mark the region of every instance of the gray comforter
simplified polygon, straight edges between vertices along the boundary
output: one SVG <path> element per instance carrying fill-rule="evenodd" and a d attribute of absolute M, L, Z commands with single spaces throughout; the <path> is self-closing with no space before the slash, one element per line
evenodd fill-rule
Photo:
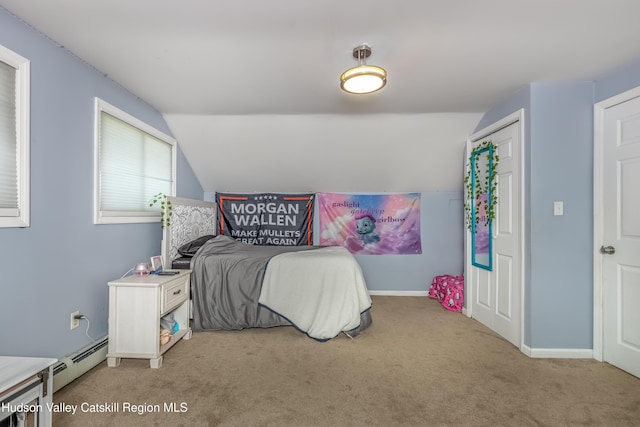
<path fill-rule="evenodd" d="M 265 269 L 270 259 L 277 254 L 319 248 L 312 246 L 261 246 L 244 244 L 228 236 L 218 235 L 203 245 L 193 258 L 191 264 L 192 271 L 191 282 L 193 309 L 194 330 L 235 330 L 256 327 L 270 327 L 290 324 L 287 320 L 258 304 Z"/>
<path fill-rule="evenodd" d="M 237 330 L 247 328 L 282 326 L 291 324 L 287 319 L 260 305 L 259 300 L 266 268 L 271 258 L 279 254 L 317 249 L 321 246 L 261 246 L 244 244 L 230 237 L 221 235 L 208 240 L 194 256 L 191 263 L 192 272 L 191 279 L 191 288 L 193 304 L 194 331 L 211 330 Z M 370 309 L 361 313 L 361 321 L 358 327 L 346 333 L 351 336 L 357 335 L 371 323 Z"/>

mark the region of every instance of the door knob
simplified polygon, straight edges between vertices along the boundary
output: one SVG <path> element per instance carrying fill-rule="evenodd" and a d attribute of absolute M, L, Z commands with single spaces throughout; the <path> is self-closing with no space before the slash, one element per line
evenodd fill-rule
<path fill-rule="evenodd" d="M 610 255 L 615 253 L 615 247 L 611 246 L 603 246 L 600 248 L 600 252 L 604 254 L 610 254 Z"/>

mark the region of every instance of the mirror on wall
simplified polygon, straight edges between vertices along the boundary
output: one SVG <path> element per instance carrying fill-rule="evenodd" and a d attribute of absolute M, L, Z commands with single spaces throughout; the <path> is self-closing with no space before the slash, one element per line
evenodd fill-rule
<path fill-rule="evenodd" d="M 493 165 L 493 145 L 473 150 L 471 157 L 471 181 L 472 193 L 474 197 L 471 208 L 472 219 L 471 224 L 472 248 L 472 265 L 491 271 L 492 269 L 492 219 L 489 213 L 489 208 L 492 204 L 494 196 L 490 178 L 494 176 Z"/>

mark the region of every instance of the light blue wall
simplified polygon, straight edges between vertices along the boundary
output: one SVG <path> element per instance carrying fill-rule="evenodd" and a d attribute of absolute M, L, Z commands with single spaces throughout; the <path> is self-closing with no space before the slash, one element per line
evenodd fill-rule
<path fill-rule="evenodd" d="M 93 129 L 94 97 L 99 97 L 164 132 L 172 134 L 160 113 L 143 101 L 47 38 L 18 20 L 4 9 L 0 8 L 0 44 L 29 59 L 31 66 L 31 227 L 20 229 L 0 229 L 0 317 L 0 355 L 13 355 L 62 357 L 69 354 L 91 342 L 85 335 L 86 322 L 71 332 L 69 328 L 69 314 L 78 309 L 91 320 L 90 335 L 99 339 L 107 334 L 108 304 L 107 282 L 120 277 L 137 262 L 149 262 L 149 257 L 160 253 L 161 230 L 159 224 L 93 225 Z M 178 152 L 177 195 L 201 199 L 204 193 L 183 155 Z"/>
<path fill-rule="evenodd" d="M 464 266 L 464 223 L 463 192 L 421 192 L 421 232 L 422 254 L 410 255 L 354 255 L 363 270 L 368 289 L 372 291 L 387 291 L 396 293 L 409 292 L 426 292 L 434 276 L 443 274 L 462 275 Z M 319 228 L 317 206 L 316 202 L 313 231 L 315 244 L 319 244 Z M 205 192 L 205 200 L 215 201 L 215 193 Z"/>
<path fill-rule="evenodd" d="M 531 101 L 531 85 L 526 85 L 515 92 L 505 100 L 494 106 L 484 114 L 478 123 L 474 132 L 477 132 L 487 127 L 521 109 L 525 109 L 525 140 L 528 140 L 530 126 L 526 126 L 530 121 L 530 112 L 529 108 Z"/>
<path fill-rule="evenodd" d="M 592 253 L 593 231 L 593 82 L 547 83 L 534 83 L 531 90 L 530 191 L 530 231 L 531 277 L 530 294 L 531 326 L 531 348 L 565 348 L 592 349 L 593 297 Z M 564 201 L 564 216 L 553 216 L 553 201 Z"/>
<path fill-rule="evenodd" d="M 599 102 L 636 87 L 640 86 L 640 59 L 610 71 L 595 79 L 595 103 Z"/>
<path fill-rule="evenodd" d="M 592 349 L 593 343 L 593 105 L 603 100 L 640 86 L 640 60 L 612 70 L 590 81 L 579 81 L 560 83 L 532 83 L 487 112 L 481 120 L 476 130 L 483 128 L 521 108 L 525 108 L 525 178 L 527 182 L 525 193 L 526 216 L 525 233 L 527 242 L 525 261 L 528 271 L 525 281 L 524 343 L 532 348 Z M 553 216 L 553 203 L 556 199 L 564 201 L 564 216 Z"/>

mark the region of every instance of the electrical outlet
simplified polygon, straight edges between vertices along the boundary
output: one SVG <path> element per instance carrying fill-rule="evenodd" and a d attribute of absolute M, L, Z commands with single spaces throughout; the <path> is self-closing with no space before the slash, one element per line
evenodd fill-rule
<path fill-rule="evenodd" d="M 79 316 L 80 315 L 80 311 L 75 311 L 70 314 L 70 330 L 72 330 L 78 327 L 80 323 L 80 319 L 76 319 L 75 316 Z"/>

